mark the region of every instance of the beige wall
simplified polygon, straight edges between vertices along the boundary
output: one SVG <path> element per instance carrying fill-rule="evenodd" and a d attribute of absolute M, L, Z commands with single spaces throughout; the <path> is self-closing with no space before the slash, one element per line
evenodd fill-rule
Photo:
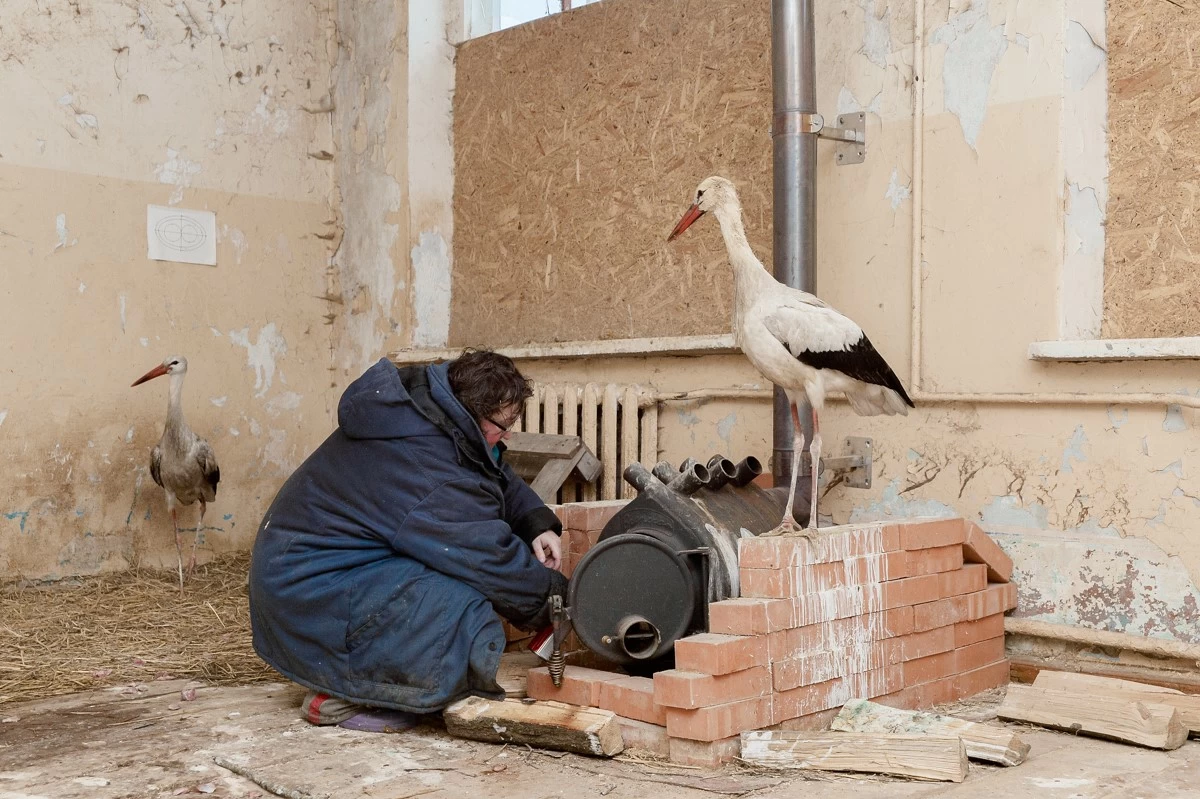
<path fill-rule="evenodd" d="M 0 7 L 5 114 L 0 123 L 0 257 L 5 265 L 0 456 L 6 477 L 0 510 L 0 576 L 52 577 L 173 559 L 169 521 L 144 465 L 163 419 L 165 384 L 128 389 L 129 382 L 170 353 L 191 358 L 185 406 L 194 428 L 215 444 L 224 478 L 204 548 L 244 548 L 278 484 L 329 431 L 339 390 L 384 350 L 445 340 L 450 242 L 446 33 L 462 19 L 403 1 L 296 7 L 280 0 L 141 6 L 21 1 Z M 982 520 L 1019 559 L 1024 613 L 1134 632 L 1196 638 L 1200 546 L 1191 532 L 1197 517 L 1194 367 L 1187 361 L 1065 365 L 1030 361 L 1029 344 L 1058 336 L 1078 285 L 1063 270 L 1097 248 L 1072 202 L 1089 191 L 1104 198 L 1103 126 L 1079 106 L 1098 69 L 1072 44 L 1070 20 L 1094 13 L 1095 0 L 941 2 L 914 6 L 862 0 L 818 3 L 818 89 L 822 114 L 868 109 L 870 143 L 866 165 L 836 168 L 831 144 L 821 144 L 818 294 L 859 321 L 917 398 L 918 410 L 904 420 L 862 420 L 833 403 L 822 421 L 827 453 L 837 454 L 843 435 L 870 435 L 876 443 L 876 483 L 870 491 L 834 488 L 822 505 L 833 521 L 951 512 Z M 765 400 L 717 399 L 664 403 L 660 434 L 664 457 L 769 454 L 769 405 Z M 640 382 L 666 391 L 763 385 L 740 355 L 526 362 L 539 378 Z M 145 204 L 215 210 L 221 237 L 216 268 L 152 262 L 145 259 Z M 768 218 L 768 185 L 743 187 L 747 214 Z M 680 207 L 712 164 L 679 178 Z M 1163 395 L 1093 404 L 1075 398 L 1097 393 Z M 701 222 L 689 235 L 719 247 L 716 226 Z M 914 54 L 925 66 L 920 84 L 912 82 Z M 407 132 L 422 123 L 425 145 Z M 670 224 L 682 207 L 660 211 Z"/>
<path fill-rule="evenodd" d="M 210 440 L 221 464 L 222 484 L 203 531 L 201 552 L 246 549 L 280 483 L 334 427 L 340 392 L 369 365 L 397 346 L 444 344 L 448 325 L 452 171 L 450 115 L 454 42 L 462 38 L 463 16 L 457 0 L 288 3 L 280 0 L 154 4 L 17 0 L 0 6 L 0 93 L 7 101 L 0 123 L 0 259 L 8 308 L 0 321 L 4 344 L 0 370 L 0 461 L 8 478 L 0 495 L 0 578 L 49 578 L 174 561 L 170 519 L 146 465 L 165 418 L 165 379 L 131 390 L 129 383 L 170 354 L 190 359 L 183 407 L 193 430 Z M 146 204 L 215 211 L 219 248 L 216 268 L 147 260 Z M 199 510 L 181 510 L 181 525 L 195 528 Z"/>
<path fill-rule="evenodd" d="M 845 435 L 868 435 L 875 440 L 875 484 L 869 491 L 834 487 L 821 506 L 832 522 L 953 513 L 981 521 L 1017 559 L 1023 615 L 1134 633 L 1200 640 L 1200 541 L 1193 533 L 1200 516 L 1200 483 L 1193 467 L 1197 455 L 1195 366 L 1189 362 L 1045 363 L 1029 359 L 1029 344 L 1088 327 L 1078 319 L 1093 311 L 1104 234 L 1078 198 L 1105 197 L 1104 105 L 1096 105 L 1096 81 L 1104 82 L 1103 2 L 1071 0 L 1032 4 L 1009 0 L 957 0 L 925 4 L 817 2 L 819 110 L 827 117 L 868 109 L 869 141 L 865 165 L 837 167 L 832 143 L 820 144 L 817 294 L 858 321 L 913 393 L 919 408 L 906 419 L 861 419 L 835 402 L 822 419 L 826 455 L 839 455 Z M 717 452 L 770 455 L 770 404 L 764 399 L 666 403 L 660 416 L 662 456 L 674 462 Z M 524 364 L 539 380 L 619 380 L 671 391 L 761 385 L 761 378 L 737 355 L 695 358 L 592 358 L 577 363 L 531 359 Z M 748 217 L 769 216 L 769 186 L 741 186 Z M 679 180 L 679 207 L 662 213 L 673 222 L 697 183 L 715 164 Z M 687 233 L 720 247 L 717 225 L 703 220 Z M 606 87 L 597 78 L 591 90 L 633 91 L 629 86 Z M 914 83 L 914 55 L 925 67 Z"/>
<path fill-rule="evenodd" d="M 131 390 L 129 383 L 170 354 L 190 359 L 183 404 L 190 425 L 213 444 L 222 469 L 220 492 L 205 521 L 202 552 L 247 548 L 264 509 L 281 482 L 328 430 L 335 397 L 329 378 L 331 332 L 322 322 L 329 244 L 331 166 L 329 113 L 332 1 L 298 6 L 284 0 L 250 0 L 235 4 L 183 2 L 177 4 L 14 0 L 0 6 L 0 94 L 6 101 L 0 124 L 0 248 L 5 309 L 0 318 L 0 469 L 0 577 L 48 578 L 174 560 L 174 545 L 163 496 L 148 474 L 148 456 L 165 419 L 167 382 L 161 379 Z M 215 211 L 218 232 L 217 267 L 147 260 L 146 204 Z M 181 525 L 196 527 L 196 506 L 180 511 Z"/>
<path fill-rule="evenodd" d="M 450 112 L 454 78 L 452 42 L 460 38 L 463 15 L 459 0 L 431 0 L 419 3 L 402 0 L 367 0 L 338 3 L 337 18 L 339 48 L 334 77 L 335 106 L 332 116 L 336 156 L 333 175 L 336 197 L 335 248 L 325 300 L 333 337 L 333 381 L 342 386 L 391 349 L 406 345 L 444 346 L 449 324 L 453 167 Z"/>

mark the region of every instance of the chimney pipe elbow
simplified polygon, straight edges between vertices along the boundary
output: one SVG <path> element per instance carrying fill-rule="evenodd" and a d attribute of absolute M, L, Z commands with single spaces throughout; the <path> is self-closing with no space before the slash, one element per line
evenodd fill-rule
<path fill-rule="evenodd" d="M 755 456 L 748 456 L 736 465 L 734 475 L 731 480 L 733 484 L 739 487 L 746 485 L 760 475 L 763 471 L 761 462 Z"/>
<path fill-rule="evenodd" d="M 690 467 L 678 475 L 667 487 L 683 495 L 691 495 L 709 483 L 711 477 L 707 468 L 691 459 L 683 465 Z"/>
<path fill-rule="evenodd" d="M 711 490 L 717 490 L 733 479 L 736 474 L 736 468 L 733 462 L 719 453 L 711 457 L 705 467 L 710 471 L 710 480 L 707 487 Z"/>
<path fill-rule="evenodd" d="M 660 461 L 653 467 L 652 474 L 660 481 L 665 484 L 670 483 L 679 473 L 671 463 L 667 461 Z"/>
<path fill-rule="evenodd" d="M 624 479 L 640 493 L 654 486 L 662 486 L 662 482 L 652 473 L 639 463 L 634 462 L 625 468 L 623 475 Z"/>

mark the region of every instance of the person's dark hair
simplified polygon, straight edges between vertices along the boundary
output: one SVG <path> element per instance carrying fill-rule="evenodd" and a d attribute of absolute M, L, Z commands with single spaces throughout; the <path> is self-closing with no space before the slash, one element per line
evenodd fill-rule
<path fill-rule="evenodd" d="M 520 373 L 512 360 L 506 356 L 487 350 L 465 349 L 461 356 L 451 362 L 448 368 L 448 377 L 452 391 L 468 411 L 479 421 L 487 417 L 492 417 L 503 408 L 524 402 L 533 392 L 528 380 Z"/>

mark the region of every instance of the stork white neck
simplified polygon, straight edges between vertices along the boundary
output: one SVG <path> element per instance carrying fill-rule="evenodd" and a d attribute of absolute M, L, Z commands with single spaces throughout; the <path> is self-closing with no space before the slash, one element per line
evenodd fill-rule
<path fill-rule="evenodd" d="M 740 326 L 740 322 L 759 293 L 775 280 L 754 254 L 746 238 L 740 201 L 735 196 L 716 206 L 713 211 L 717 218 L 727 250 L 728 257 L 735 274 L 735 327 Z"/>
<path fill-rule="evenodd" d="M 169 375 L 168 410 L 165 433 L 179 435 L 186 427 L 184 420 L 181 399 L 185 374 L 179 373 Z"/>

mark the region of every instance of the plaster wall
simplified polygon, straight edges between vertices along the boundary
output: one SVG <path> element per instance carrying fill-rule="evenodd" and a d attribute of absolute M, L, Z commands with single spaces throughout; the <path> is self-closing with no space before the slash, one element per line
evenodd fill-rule
<path fill-rule="evenodd" d="M 174 542 L 163 496 L 148 474 L 149 454 L 165 422 L 166 379 L 131 389 L 129 383 L 170 354 L 190 359 L 183 406 L 191 427 L 212 443 L 223 471 L 219 494 L 199 532 L 201 553 L 246 548 L 275 489 L 329 430 L 334 395 L 328 377 L 331 337 L 321 319 L 329 249 L 331 151 L 329 117 L 333 3 L 322 0 L 300 7 L 282 0 L 149 2 L 18 0 L 0 5 L 0 93 L 6 105 L 0 120 L 0 260 L 5 308 L 0 321 L 0 578 L 54 578 L 121 568 L 133 563 L 174 563 Z M 214 211 L 217 219 L 217 267 L 148 260 L 145 211 L 148 204 Z M 198 508 L 180 511 L 181 527 L 196 528 Z"/>
<path fill-rule="evenodd" d="M 863 419 L 834 402 L 821 419 L 826 455 L 840 454 L 844 435 L 869 435 L 875 442 L 875 481 L 869 491 L 832 486 L 822 499 L 821 514 L 836 523 L 925 515 L 959 515 L 981 522 L 1014 557 L 1022 593 L 1018 616 L 1191 641 L 1200 640 L 1200 507 L 1194 366 L 1186 361 L 1079 363 L 1034 362 L 1028 356 L 1031 342 L 1097 333 L 1106 184 L 1103 3 L 940 0 L 919 5 L 862 1 L 853 3 L 817 2 L 818 108 L 827 118 L 858 109 L 868 111 L 868 158 L 861 166 L 836 167 L 832 143 L 820 144 L 817 294 L 859 322 L 916 398 L 918 409 L 905 418 Z M 770 455 L 770 403 L 744 398 L 666 402 L 660 416 L 662 457 L 676 462 L 717 452 Z M 740 356 L 711 355 L 692 358 L 591 358 L 578 362 L 528 360 L 524 366 L 541 380 L 635 381 L 667 392 L 767 386 Z M 720 167 L 716 162 L 678 179 L 680 203 L 645 222 L 669 231 L 699 179 Z M 769 218 L 769 185 L 741 186 L 748 218 Z M 686 234 L 720 247 L 717 226 L 703 220 Z"/>
<path fill-rule="evenodd" d="M 249 547 L 263 512 L 281 483 L 336 425 L 336 402 L 345 386 L 391 347 L 444 344 L 448 325 L 452 172 L 450 101 L 454 83 L 453 43 L 464 37 L 461 3 L 378 0 L 293 4 L 277 0 L 141 2 L 134 0 L 19 0 L 0 6 L 0 92 L 8 104 L 0 121 L 0 259 L 7 311 L 0 319 L 0 460 L 8 478 L 0 495 L 0 578 L 48 579 L 175 560 L 163 495 L 148 474 L 149 453 L 165 421 L 166 380 L 130 390 L 130 382 L 170 354 L 190 358 L 183 405 L 190 425 L 214 446 L 223 474 L 218 497 L 199 532 L 201 553 Z M 213 211 L 217 219 L 217 267 L 150 261 L 145 238 L 147 203 Z M 181 527 L 197 527 L 196 507 L 181 511 Z"/>

